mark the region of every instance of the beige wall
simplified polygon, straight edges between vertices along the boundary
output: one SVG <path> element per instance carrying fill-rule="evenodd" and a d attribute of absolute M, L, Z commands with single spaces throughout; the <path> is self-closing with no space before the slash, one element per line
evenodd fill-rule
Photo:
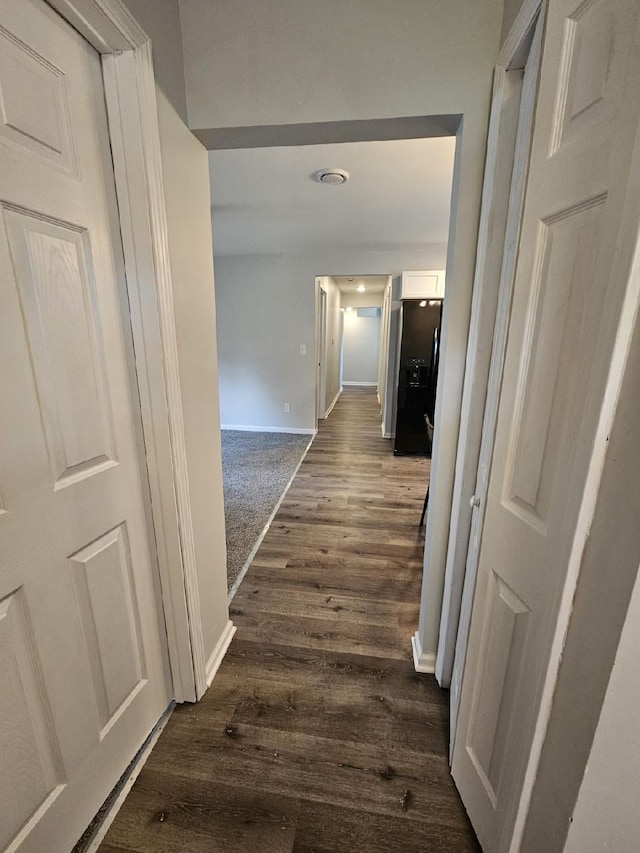
<path fill-rule="evenodd" d="M 215 311 L 210 220 L 210 207 L 207 153 L 185 125 L 186 110 L 180 21 L 177 0 L 126 0 L 126 4 L 151 39 L 157 89 L 159 125 L 167 217 L 170 262 L 173 283 L 190 492 L 206 659 L 210 656 L 228 620 L 226 593 L 226 560 L 217 385 L 217 359 L 215 339 Z"/>
<path fill-rule="evenodd" d="M 384 292 L 370 292 L 360 293 L 357 292 L 353 293 L 343 293 L 341 299 L 341 303 L 343 307 L 351 306 L 352 307 L 382 307 L 384 299 Z M 443 258 L 445 253 L 443 249 Z"/>
<path fill-rule="evenodd" d="M 315 278 L 328 270 L 337 275 L 389 274 L 405 269 L 440 269 L 444 267 L 444 245 L 435 244 L 423 252 L 360 252 L 272 255 L 216 256 L 215 261 L 221 419 L 223 424 L 311 430 L 315 429 L 316 371 L 314 355 L 316 321 L 315 312 Z M 300 343 L 307 345 L 307 356 L 299 356 Z M 285 402 L 290 402 L 291 412 L 285 415 L 282 407 Z"/>
<path fill-rule="evenodd" d="M 195 128 L 233 127 L 461 113 L 477 118 L 485 114 L 500 31 L 502 0 L 392 0 L 321 0 L 215 0 L 180 0 L 190 127 Z"/>
<path fill-rule="evenodd" d="M 502 21 L 501 43 L 503 44 L 520 10 L 524 4 L 524 0 L 504 0 L 503 16 Z"/>
<path fill-rule="evenodd" d="M 360 316 L 357 308 L 350 311 L 345 311 L 344 318 L 343 351 L 343 384 L 365 384 L 377 386 L 379 358 L 381 323 L 380 313 L 376 316 Z"/>
<path fill-rule="evenodd" d="M 181 28 L 178 0 L 125 0 L 126 5 L 151 39 L 155 76 L 157 84 L 183 121 L 187 120 Z"/>
<path fill-rule="evenodd" d="M 228 620 L 226 576 L 226 558 L 219 418 L 214 288 L 211 237 L 209 214 L 210 205 L 207 152 L 185 126 L 162 92 L 158 90 L 158 107 L 168 225 L 169 249 L 173 287 L 189 481 L 206 659 L 210 656 Z"/>
<path fill-rule="evenodd" d="M 242 426 L 313 431 L 315 425 L 315 269 L 309 269 L 298 256 L 250 256 L 216 256 L 215 261 L 219 374 L 221 421 L 225 427 Z M 306 345 L 307 354 L 303 357 L 298 350 L 301 344 Z M 284 403 L 289 403 L 290 413 L 284 413 Z"/>

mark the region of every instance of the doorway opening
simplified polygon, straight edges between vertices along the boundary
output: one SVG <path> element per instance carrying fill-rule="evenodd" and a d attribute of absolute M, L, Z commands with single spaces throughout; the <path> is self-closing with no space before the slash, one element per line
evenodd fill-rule
<path fill-rule="evenodd" d="M 343 384 L 372 388 L 378 396 L 381 435 L 390 438 L 395 430 L 401 295 L 392 293 L 392 279 L 409 270 L 446 269 L 457 138 L 441 127 L 438 136 L 403 139 L 367 139 L 361 142 L 219 150 L 209 152 L 215 258 L 220 402 L 222 429 L 312 435 L 337 399 Z M 349 178 L 340 185 L 326 185 L 317 178 L 323 167 L 335 164 Z M 358 316 L 364 309 L 373 309 L 372 317 Z M 357 359 L 362 357 L 368 359 L 366 372 Z"/>
<path fill-rule="evenodd" d="M 391 277 L 387 275 L 364 275 L 348 276 L 316 276 L 317 323 L 316 346 L 318 367 L 317 382 L 318 397 L 317 420 L 327 418 L 345 386 L 374 389 L 380 407 L 383 401 L 386 376 L 386 343 L 388 336 L 383 309 L 386 291 Z"/>

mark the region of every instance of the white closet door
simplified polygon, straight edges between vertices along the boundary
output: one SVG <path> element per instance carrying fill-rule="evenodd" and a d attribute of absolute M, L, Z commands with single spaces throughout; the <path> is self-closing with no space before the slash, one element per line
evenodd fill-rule
<path fill-rule="evenodd" d="M 486 511 L 452 767 L 453 775 L 484 850 L 493 853 L 509 849 L 542 689 L 607 374 L 626 280 L 613 275 L 622 217 L 626 181 L 638 125 L 638 0 L 550 0 L 549 4 L 531 156 Z"/>
<path fill-rule="evenodd" d="M 100 59 L 97 53 L 42 0 L 0 0 L 0 573 L 0 850 L 69 851 L 170 700 L 164 632 L 156 579 L 156 565 L 145 504 L 147 488 Z"/>

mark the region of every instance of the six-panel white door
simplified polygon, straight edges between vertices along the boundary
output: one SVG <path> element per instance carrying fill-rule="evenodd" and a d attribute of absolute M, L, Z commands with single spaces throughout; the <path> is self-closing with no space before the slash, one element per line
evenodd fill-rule
<path fill-rule="evenodd" d="M 509 849 L 563 588 L 626 281 L 622 271 L 616 270 L 618 238 L 622 227 L 626 180 L 639 123 L 638 0 L 550 0 L 549 4 L 531 156 L 480 557 L 452 767 L 453 775 L 484 850 L 493 853 Z"/>
<path fill-rule="evenodd" d="M 100 58 L 89 44 L 41 0 L 0 0 L 0 849 L 54 853 L 71 848 L 170 701 L 166 647 L 146 494 L 147 486 Z"/>

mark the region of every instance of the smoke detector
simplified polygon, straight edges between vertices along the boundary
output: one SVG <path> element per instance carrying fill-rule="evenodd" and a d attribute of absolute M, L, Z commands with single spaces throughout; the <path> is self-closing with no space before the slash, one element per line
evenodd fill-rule
<path fill-rule="evenodd" d="M 326 168 L 320 170 L 315 173 L 314 178 L 318 183 L 333 185 L 340 185 L 346 183 L 349 179 L 349 174 L 346 170 L 335 168 Z"/>

